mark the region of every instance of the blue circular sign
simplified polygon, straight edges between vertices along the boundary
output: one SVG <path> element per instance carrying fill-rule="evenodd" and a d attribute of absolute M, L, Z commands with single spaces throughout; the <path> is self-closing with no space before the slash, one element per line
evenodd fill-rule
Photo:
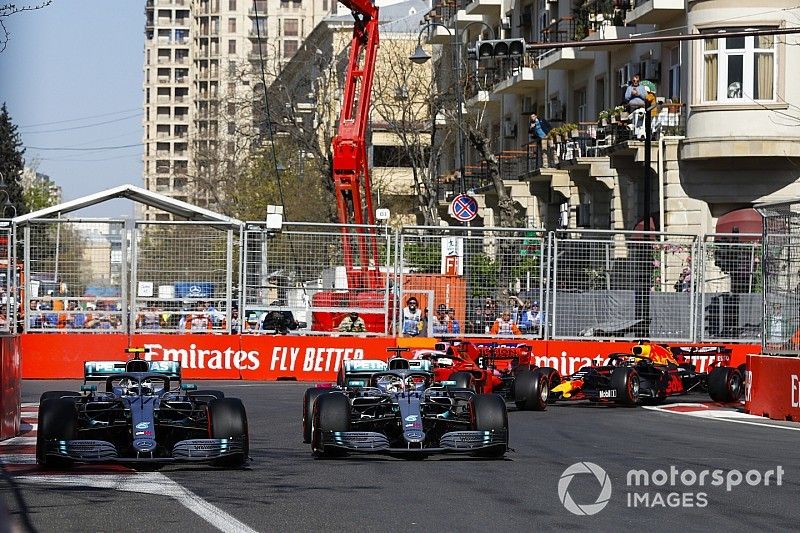
<path fill-rule="evenodd" d="M 450 208 L 451 213 L 453 217 L 462 222 L 467 222 L 472 220 L 477 216 L 478 208 L 478 203 L 474 198 L 465 194 L 458 194 L 452 201 Z"/>

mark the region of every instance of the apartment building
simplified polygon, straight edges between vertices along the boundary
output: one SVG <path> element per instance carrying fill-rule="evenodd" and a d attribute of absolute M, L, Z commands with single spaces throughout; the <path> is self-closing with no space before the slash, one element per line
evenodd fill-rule
<path fill-rule="evenodd" d="M 214 207 L 214 184 L 218 175 L 235 170 L 249 152 L 259 127 L 258 113 L 253 102 L 259 100 L 262 75 L 269 83 L 298 50 L 305 38 L 323 17 L 336 10 L 336 0 L 284 0 L 266 1 L 234 0 L 146 0 L 144 63 L 144 185 L 147 189 L 204 207 Z M 142 216 L 147 220 L 171 219 L 171 215 L 144 206 Z"/>
<path fill-rule="evenodd" d="M 45 196 L 39 199 L 43 204 L 52 205 L 56 205 L 62 202 L 62 187 L 55 182 L 50 176 L 36 171 L 29 167 L 25 167 L 21 175 L 20 183 L 25 191 L 36 188 Z"/>
<path fill-rule="evenodd" d="M 800 91 L 798 75 L 790 66 L 800 61 L 797 34 L 724 37 L 735 30 L 797 28 L 800 9 L 788 0 L 737 2 L 730 0 L 436 0 L 427 20 L 460 29 L 464 48 L 483 38 L 522 38 L 534 48 L 521 57 L 468 61 L 466 110 L 493 141 L 503 179 L 532 225 L 554 229 L 560 227 L 625 230 L 642 229 L 644 213 L 651 213 L 651 228 L 690 234 L 752 230 L 760 222 L 752 208 L 755 204 L 796 197 L 800 191 Z M 652 170 L 645 180 L 644 163 L 648 153 L 639 128 L 604 125 L 623 101 L 625 88 L 634 74 L 651 83 L 662 105 L 654 118 L 654 133 L 649 152 Z M 574 137 L 559 141 L 555 136 L 544 141 L 542 165 L 532 155 L 527 129 L 528 115 L 535 111 L 557 129 L 576 124 Z M 473 188 L 483 209 L 483 224 L 492 225 L 496 218 L 494 193 L 476 170 Z M 466 147 L 469 167 L 481 169 L 473 149 Z M 628 37 L 659 37 L 651 42 L 620 42 Z M 450 37 L 438 31 L 429 42 L 444 44 Z M 685 34 L 708 34 L 700 40 L 670 39 Z M 651 188 L 649 209 L 644 206 L 644 184 Z M 546 46 L 566 41 L 584 43 L 573 47 Z M 442 175 L 454 159 L 444 156 Z"/>

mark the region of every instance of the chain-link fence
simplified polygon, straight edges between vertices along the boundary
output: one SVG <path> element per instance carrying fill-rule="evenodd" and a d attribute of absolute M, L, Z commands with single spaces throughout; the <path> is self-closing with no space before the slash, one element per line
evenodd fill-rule
<path fill-rule="evenodd" d="M 451 337 L 466 335 L 541 338 L 648 339 L 652 340 L 754 342 L 766 326 L 775 346 L 791 349 L 798 316 L 763 323 L 763 296 L 768 276 L 762 273 L 760 236 L 742 234 L 698 236 L 597 230 L 546 232 L 540 229 L 510 228 L 346 226 L 330 224 L 287 223 L 277 230 L 260 223 L 122 221 L 118 220 L 34 219 L 21 226 L 21 246 L 0 248 L 5 278 L 3 308 L 6 318 L 15 314 L 15 301 L 23 301 L 22 326 L 28 332 L 202 332 L 389 335 Z M 798 275 L 789 215 L 783 215 L 779 231 L 771 236 L 768 263 L 772 290 L 767 299 L 771 309 L 798 310 Z M 18 279 L 24 297 L 9 289 Z M 0 244 L 12 234 L 0 226 Z"/>
<path fill-rule="evenodd" d="M 370 226 L 286 223 L 279 233 L 260 224 L 248 224 L 243 241 L 243 261 L 244 283 L 242 316 L 244 332 L 294 331 L 309 334 L 328 334 L 333 331 L 347 333 L 390 334 L 390 290 L 393 285 L 394 235 L 384 226 Z M 356 313 L 359 317 L 350 321 L 351 313 Z M 363 320 L 363 326 L 356 321 Z"/>
<path fill-rule="evenodd" d="M 408 336 L 422 335 L 437 336 L 512 334 L 542 336 L 544 325 L 543 265 L 546 261 L 546 234 L 543 230 L 527 229 L 445 227 L 441 228 L 405 227 L 400 230 L 400 254 L 397 271 L 400 287 L 395 324 L 396 333 Z M 417 301 L 417 309 L 410 309 L 409 299 Z"/>
<path fill-rule="evenodd" d="M 20 277 L 21 269 L 18 265 L 16 259 L 12 224 L 5 220 L 0 227 L 0 333 L 7 333 L 15 331 L 15 326 L 17 319 L 18 288 L 20 284 Z"/>
<path fill-rule="evenodd" d="M 91 329 L 97 332 L 127 331 L 127 268 L 125 264 L 126 237 L 124 220 L 85 220 L 43 219 L 31 221 L 24 226 L 24 270 L 25 318 L 24 329 L 31 332 L 76 331 Z"/>
<path fill-rule="evenodd" d="M 696 254 L 696 240 L 695 236 L 638 232 L 586 231 L 557 232 L 553 239 L 553 265 L 551 291 L 552 338 L 638 338 L 688 340 L 692 338 L 693 278 L 693 258 Z"/>
<path fill-rule="evenodd" d="M 764 206 L 758 209 L 764 218 L 764 245 L 763 262 L 764 326 L 762 344 L 764 353 L 786 355 L 800 355 L 800 202 L 790 202 Z"/>
<path fill-rule="evenodd" d="M 134 258 L 131 276 L 131 331 L 139 333 L 165 332 L 176 333 L 200 333 L 229 331 L 229 324 L 237 318 L 233 312 L 234 288 L 238 286 L 238 229 L 211 222 L 136 222 L 134 234 Z"/>
<path fill-rule="evenodd" d="M 711 234 L 703 238 L 700 257 L 702 268 L 698 270 L 702 274 L 697 290 L 700 299 L 697 315 L 698 319 L 697 326 L 698 336 L 701 341 L 720 342 L 726 341 L 741 342 L 761 342 L 763 322 L 763 285 L 761 264 L 762 256 L 762 236 L 758 234 Z"/>

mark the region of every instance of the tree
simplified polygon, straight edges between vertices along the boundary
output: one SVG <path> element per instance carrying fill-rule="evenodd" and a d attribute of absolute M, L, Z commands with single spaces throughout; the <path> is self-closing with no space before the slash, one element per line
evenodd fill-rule
<path fill-rule="evenodd" d="M 374 81 L 372 108 L 372 127 L 392 133 L 399 142 L 397 166 L 410 169 L 413 180 L 413 192 L 416 199 L 416 206 L 422 213 L 424 224 L 428 226 L 439 226 L 439 221 L 437 192 L 432 176 L 437 166 L 433 164 L 430 138 L 433 136 L 430 109 L 434 108 L 435 86 L 430 70 L 417 67 L 408 58 L 417 42 L 414 38 L 396 39 L 384 39 L 380 51 L 380 61 Z M 392 191 L 391 183 L 375 183 L 377 189 Z"/>
<path fill-rule="evenodd" d="M 5 25 L 5 19 L 14 14 L 26 11 L 31 11 L 41 9 L 51 4 L 53 0 L 46 0 L 36 5 L 28 5 L 20 7 L 12 3 L 0 4 L 0 54 L 4 51 L 8 43 L 10 34 Z"/>
<path fill-rule="evenodd" d="M 17 215 L 24 214 L 28 212 L 23 196 L 23 192 L 20 179 L 24 166 L 24 161 L 23 157 L 25 150 L 16 126 L 13 122 L 4 102 L 0 110 L 0 174 L 5 185 L 4 189 L 8 195 L 8 199 L 15 206 Z"/>

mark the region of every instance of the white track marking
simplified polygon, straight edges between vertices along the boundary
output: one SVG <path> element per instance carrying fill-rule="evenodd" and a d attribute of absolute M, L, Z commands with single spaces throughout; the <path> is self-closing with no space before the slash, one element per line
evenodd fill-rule
<path fill-rule="evenodd" d="M 217 507 L 176 483 L 166 476 L 160 473 L 137 473 L 133 475 L 87 475 L 73 476 L 69 475 L 27 476 L 15 476 L 14 481 L 35 484 L 90 487 L 171 497 L 211 525 L 226 533 L 257 533 L 253 529 Z"/>
<path fill-rule="evenodd" d="M 11 446 L 32 445 L 36 444 L 36 437 L 13 437 L 5 440 L 0 441 L 0 446 Z"/>
<path fill-rule="evenodd" d="M 36 464 L 36 459 L 35 454 L 0 454 L 0 464 Z"/>
<path fill-rule="evenodd" d="M 703 404 L 683 403 L 677 403 L 666 406 L 643 406 L 644 409 L 665 413 L 688 416 L 698 418 L 710 419 L 734 423 L 796 431 L 800 431 L 800 426 L 792 426 L 769 423 L 769 419 L 760 416 L 734 411 L 728 411 L 717 409 L 710 409 L 706 408 L 696 411 L 676 411 L 668 408 L 672 407 L 707 407 Z"/>

